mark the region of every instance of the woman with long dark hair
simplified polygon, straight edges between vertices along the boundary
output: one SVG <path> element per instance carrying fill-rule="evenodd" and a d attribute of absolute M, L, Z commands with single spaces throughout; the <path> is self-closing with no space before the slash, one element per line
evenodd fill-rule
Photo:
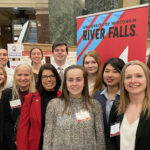
<path fill-rule="evenodd" d="M 111 58 L 105 62 L 102 73 L 103 77 L 103 83 L 105 86 L 105 88 L 104 89 L 97 92 L 96 93 L 94 97 L 94 98 L 98 100 L 102 106 L 103 110 L 103 114 L 104 126 L 105 136 L 106 146 L 107 150 L 113 150 L 113 145 L 111 145 L 111 142 L 112 138 L 110 138 L 110 129 L 111 119 L 115 119 L 115 118 L 117 114 L 113 113 L 112 112 L 112 111 L 114 107 L 113 106 L 117 103 L 120 98 L 120 86 L 119 86 L 121 78 L 121 71 L 124 65 L 125 64 L 123 60 L 119 58 Z M 117 112 L 117 111 L 118 110 L 114 111 Z"/>

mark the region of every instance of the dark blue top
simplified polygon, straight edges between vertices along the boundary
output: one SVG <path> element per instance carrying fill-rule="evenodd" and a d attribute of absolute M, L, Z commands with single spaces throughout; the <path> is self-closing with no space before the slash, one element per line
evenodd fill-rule
<path fill-rule="evenodd" d="M 109 118 L 107 122 L 106 113 L 106 104 L 108 99 L 106 97 L 103 91 L 105 89 L 101 90 L 95 93 L 94 98 L 99 101 L 102 107 L 103 113 L 104 129 L 105 138 L 106 144 L 106 149 L 109 150 L 114 150 L 113 145 L 110 143 L 114 143 L 110 141 L 114 139 L 112 138 L 110 138 L 110 125 L 115 122 L 117 116 L 116 107 L 115 105 L 118 104 L 118 100 L 120 99 L 120 95 L 118 94 L 116 94 L 115 99 L 111 108 Z"/>

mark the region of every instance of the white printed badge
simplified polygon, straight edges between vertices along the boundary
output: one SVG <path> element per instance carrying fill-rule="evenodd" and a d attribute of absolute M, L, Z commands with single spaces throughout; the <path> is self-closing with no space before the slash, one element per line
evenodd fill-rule
<path fill-rule="evenodd" d="M 15 108 L 20 108 L 21 106 L 21 100 L 19 99 L 15 99 L 17 100 L 11 100 L 10 102 L 10 106 L 12 109 Z"/>
<path fill-rule="evenodd" d="M 115 136 L 120 135 L 120 123 L 115 123 L 117 124 L 111 125 L 110 130 L 110 137 L 114 137 Z"/>
<path fill-rule="evenodd" d="M 78 122 L 89 120 L 91 119 L 90 115 L 88 111 L 85 111 L 81 110 L 80 112 L 76 113 L 76 117 Z"/>

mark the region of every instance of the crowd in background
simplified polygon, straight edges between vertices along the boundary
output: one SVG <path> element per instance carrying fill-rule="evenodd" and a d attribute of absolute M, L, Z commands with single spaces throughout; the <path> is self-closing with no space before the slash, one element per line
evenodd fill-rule
<path fill-rule="evenodd" d="M 84 54 L 82 66 L 76 65 L 70 65 L 66 63 L 67 56 L 69 51 L 66 43 L 62 42 L 55 42 L 52 47 L 52 55 L 54 58 L 54 63 L 48 63 L 42 64 L 43 54 L 42 50 L 37 47 L 31 48 L 29 56 L 31 60 L 31 65 L 25 64 L 20 64 L 13 70 L 7 66 L 8 62 L 8 54 L 6 49 L 0 47 L 0 150 L 149 150 L 150 148 L 149 142 L 150 134 L 150 71 L 149 73 L 150 63 L 150 55 L 146 64 L 137 60 L 129 62 L 125 64 L 123 60 L 119 58 L 111 58 L 106 61 L 103 66 L 99 54 L 95 51 L 89 51 Z"/>

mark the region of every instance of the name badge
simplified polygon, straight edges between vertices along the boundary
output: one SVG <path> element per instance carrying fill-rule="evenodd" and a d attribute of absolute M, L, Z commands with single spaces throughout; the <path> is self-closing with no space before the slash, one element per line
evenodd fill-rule
<path fill-rule="evenodd" d="M 91 119 L 90 115 L 88 111 L 81 111 L 77 113 L 76 112 L 76 117 L 78 122 L 89 120 Z"/>
<path fill-rule="evenodd" d="M 21 107 L 21 103 L 20 99 L 18 99 L 10 101 L 10 106 L 12 109 L 15 108 L 20 108 Z"/>
<path fill-rule="evenodd" d="M 114 137 L 115 136 L 120 135 L 120 123 L 117 123 L 113 125 L 110 127 L 110 137 Z"/>

